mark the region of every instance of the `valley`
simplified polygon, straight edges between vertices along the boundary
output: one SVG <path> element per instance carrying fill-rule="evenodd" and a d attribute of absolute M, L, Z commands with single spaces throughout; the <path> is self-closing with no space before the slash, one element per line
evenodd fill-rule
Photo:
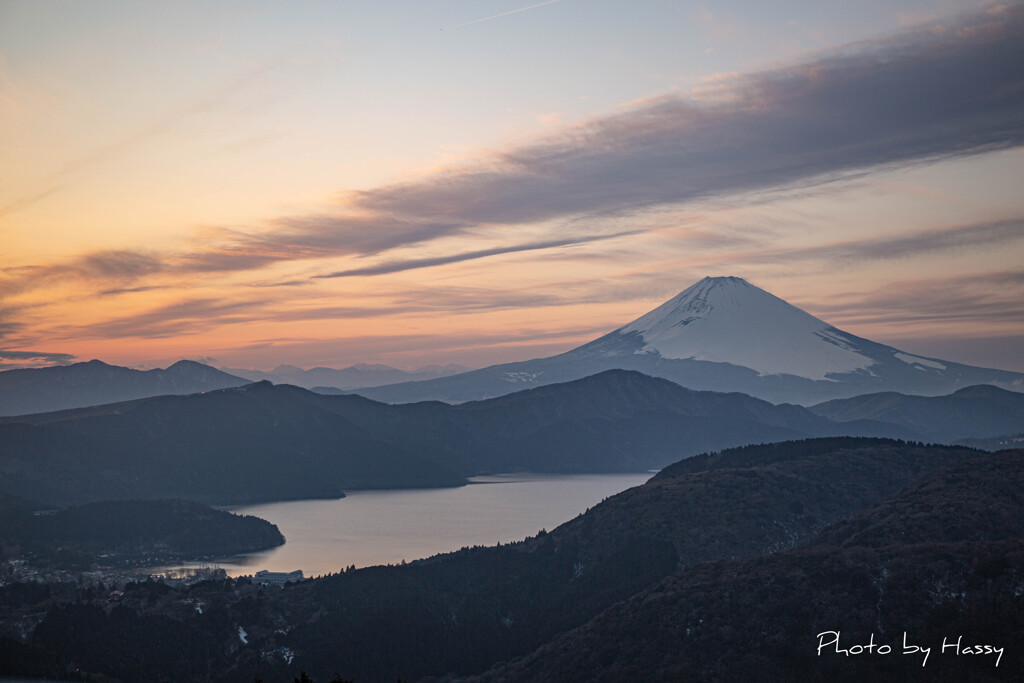
<path fill-rule="evenodd" d="M 0 683 L 327 683 L 1024 682 L 1024 0 L 582 2 L 578 0 L 205 1 L 3 0 L 0 4 L 0 585 Z"/>
<path fill-rule="evenodd" d="M 855 638 L 906 631 L 926 643 L 951 629 L 975 641 L 1005 645 L 1001 666 L 946 659 L 925 672 L 944 681 L 983 668 L 997 679 L 1012 679 L 1024 664 L 1012 644 L 1018 639 L 1020 550 L 1019 451 L 990 454 L 958 447 L 930 447 L 883 440 L 840 438 L 747 447 L 680 461 L 647 483 L 614 496 L 562 526 L 508 545 L 468 548 L 406 564 L 351 570 L 281 588 L 258 587 L 244 579 L 214 581 L 178 589 L 143 584 L 131 589 L 111 612 L 106 597 L 82 590 L 16 598 L 46 610 L 29 644 L 3 643 L 27 667 L 74 661 L 88 670 L 134 681 L 157 671 L 206 680 L 289 680 L 303 672 L 325 682 L 335 674 L 358 680 L 494 680 L 578 677 L 620 680 L 687 672 L 698 677 L 714 670 L 753 680 L 780 672 L 797 677 L 911 677 L 921 675 L 916 660 L 858 661 L 815 656 L 814 633 L 835 627 Z M 195 644 L 186 658 L 158 645 L 166 637 Z M 146 635 L 131 638 L 133 657 L 118 656 L 128 631 Z M 725 661 L 707 655 L 718 651 L 733 653 Z M 203 612 L 182 608 L 201 601 Z M 0 593 L 14 600 L 11 586 Z M 908 518 L 915 526 L 904 536 Z"/>

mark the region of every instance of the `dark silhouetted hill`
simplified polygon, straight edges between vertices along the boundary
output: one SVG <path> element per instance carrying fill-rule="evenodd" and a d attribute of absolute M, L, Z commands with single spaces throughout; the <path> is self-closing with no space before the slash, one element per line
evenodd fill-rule
<path fill-rule="evenodd" d="M 775 405 L 740 394 L 690 391 L 671 382 L 630 371 L 610 371 L 580 380 L 459 406 L 436 402 L 391 406 L 356 396 L 325 396 L 291 386 L 262 383 L 190 396 L 170 396 L 0 420 L 0 490 L 55 504 L 115 499 L 176 498 L 222 503 L 339 496 L 344 489 L 458 485 L 474 474 L 515 471 L 558 472 L 645 471 L 700 452 L 740 445 L 838 433 L 904 436 L 905 428 L 867 420 L 837 425 L 796 405 Z"/>
<path fill-rule="evenodd" d="M 295 665 L 326 681 L 334 670 L 357 680 L 412 679 L 454 671 L 469 673 L 487 668 L 486 662 L 523 655 L 557 635 L 585 623 L 619 601 L 680 571 L 680 567 L 775 552 L 809 539 L 824 526 L 865 509 L 908 486 L 926 472 L 976 456 L 970 449 L 918 447 L 896 442 L 868 440 L 838 450 L 826 438 L 816 449 L 803 442 L 799 457 L 752 462 L 749 466 L 654 480 L 610 498 L 569 523 L 521 543 L 494 548 L 474 548 L 401 567 L 382 567 L 344 573 L 304 585 L 280 596 L 279 610 L 307 614 L 309 621 L 291 630 L 285 644 L 295 652 Z M 541 675 L 513 680 L 586 680 L 586 678 Z"/>
<path fill-rule="evenodd" d="M 33 512 L 40 506 L 21 499 L 4 496 L 0 500 L 0 543 L 6 555 L 27 557 L 33 565 L 52 566 L 71 560 L 87 568 L 90 561 L 102 555 L 107 563 L 146 557 L 171 561 L 217 555 L 221 556 L 267 549 L 284 543 L 284 538 L 276 526 L 257 517 L 236 515 L 197 503 L 177 500 L 132 501 L 95 503 L 39 514 Z"/>
<path fill-rule="evenodd" d="M 271 591 L 240 582 L 211 583 L 182 592 L 165 589 L 129 590 L 114 609 L 86 596 L 49 607 L 30 641 L 14 654 L 43 662 L 78 663 L 85 671 L 134 680 L 182 676 L 221 681 L 290 681 L 304 671 L 316 680 L 426 680 L 449 679 L 523 681 L 752 680 L 1018 680 L 1023 671 L 1024 620 L 1020 578 L 1024 573 L 1020 451 L 990 455 L 964 448 L 924 446 L 885 440 L 832 438 L 731 450 L 668 469 L 646 484 L 610 498 L 569 523 L 512 545 L 472 548 L 403 565 L 353 570 Z M 920 655 L 850 658 L 817 651 L 818 634 L 839 629 L 844 643 L 896 643 L 905 630 L 910 641 L 934 648 L 926 668 Z M 1006 647 L 1002 661 L 940 653 L 943 636 Z M 202 599 L 202 615 L 182 603 Z M 168 636 L 185 647 L 166 648 Z"/>
<path fill-rule="evenodd" d="M 1024 500 L 1019 493 L 1024 482 L 1024 450 L 964 459 L 925 475 L 917 484 L 863 512 L 830 527 L 807 546 L 765 557 L 713 562 L 683 570 L 609 609 L 582 627 L 566 633 L 526 657 L 497 666 L 484 675 L 465 680 L 742 680 L 751 681 L 812 680 L 859 681 L 868 680 L 975 681 L 1018 680 L 1024 672 L 1024 654 L 1018 646 L 1024 633 L 1024 607 L 1019 580 L 1024 567 Z M 893 648 L 890 655 L 845 656 L 828 646 L 818 655 L 819 634 L 839 630 L 841 649 L 873 642 Z M 964 645 L 986 644 L 1005 649 L 997 668 L 995 653 L 982 656 L 957 655 L 955 648 L 942 649 L 943 642 L 956 642 L 962 636 Z M 904 632 L 908 643 L 932 648 L 926 667 L 922 651 L 903 653 Z"/>

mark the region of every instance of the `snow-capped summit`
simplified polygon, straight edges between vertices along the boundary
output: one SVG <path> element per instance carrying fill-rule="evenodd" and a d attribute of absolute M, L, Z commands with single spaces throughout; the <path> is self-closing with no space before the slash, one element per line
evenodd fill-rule
<path fill-rule="evenodd" d="M 706 277 L 658 307 L 618 330 L 619 334 L 636 332 L 645 342 L 634 353 L 655 353 L 665 359 L 686 359 L 735 364 L 756 370 L 761 375 L 788 374 L 815 380 L 827 379 L 827 373 L 845 373 L 869 368 L 876 361 L 854 350 L 855 341 L 836 328 L 738 277 Z"/>
<path fill-rule="evenodd" d="M 609 369 L 625 369 L 665 378 L 692 389 L 745 393 L 768 401 L 812 404 L 831 399 L 885 391 L 932 396 L 946 394 L 971 385 L 992 384 L 1015 391 L 1024 391 L 1024 374 L 970 366 L 912 354 L 845 332 L 738 277 L 707 277 L 628 324 L 586 344 L 556 356 L 495 366 L 423 382 L 408 382 L 358 391 L 365 396 L 394 403 L 433 399 L 456 402 L 487 398 L 533 387 L 574 380 Z"/>

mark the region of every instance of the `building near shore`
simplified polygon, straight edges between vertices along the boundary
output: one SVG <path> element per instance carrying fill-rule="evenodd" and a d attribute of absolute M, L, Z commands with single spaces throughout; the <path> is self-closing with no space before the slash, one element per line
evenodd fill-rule
<path fill-rule="evenodd" d="M 288 582 L 293 581 L 302 581 L 304 577 L 302 569 L 289 572 L 271 572 L 267 570 L 259 570 L 253 577 L 254 582 L 272 585 L 283 585 Z"/>

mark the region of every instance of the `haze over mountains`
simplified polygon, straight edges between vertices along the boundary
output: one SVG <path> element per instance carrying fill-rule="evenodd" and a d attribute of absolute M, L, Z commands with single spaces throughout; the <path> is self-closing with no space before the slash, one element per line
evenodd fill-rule
<path fill-rule="evenodd" d="M 182 498 L 220 504 L 340 496 L 346 489 L 457 486 L 476 474 L 506 472 L 633 472 L 659 468 L 679 459 L 727 447 L 817 436 L 868 436 L 937 441 L 936 435 L 987 437 L 1024 431 L 1024 394 L 986 386 L 936 401 L 941 405 L 970 406 L 954 424 L 940 410 L 932 420 L 925 413 L 912 421 L 873 413 L 864 418 L 826 404 L 820 411 L 835 414 L 835 418 L 792 404 L 777 405 L 739 393 L 701 392 L 633 371 L 611 370 L 575 381 L 541 387 L 491 399 L 454 405 L 437 402 L 389 405 L 355 395 L 327 396 L 296 387 L 263 382 L 190 396 L 167 396 L 0 420 L 0 490 L 56 505 L 115 499 Z"/>
<path fill-rule="evenodd" d="M 197 362 L 182 360 L 165 369 L 139 370 L 110 365 L 98 360 L 86 362 L 38 369 L 17 369 L 0 372 L 0 415 L 21 415 L 98 405 L 161 395 L 188 394 L 240 386 L 250 381 Z"/>
<path fill-rule="evenodd" d="M 150 391 L 165 395 L 0 418 L 0 496 L 22 495 L 48 505 L 88 504 L 54 520 L 170 509 L 174 523 L 213 516 L 193 501 L 222 504 L 338 496 L 351 489 L 456 486 L 483 473 L 661 471 L 651 481 L 605 501 L 554 531 L 501 547 L 472 549 L 399 566 L 345 572 L 270 593 L 242 581 L 209 585 L 186 599 L 201 599 L 216 620 L 182 608 L 183 596 L 164 586 L 114 608 L 89 591 L 68 600 L 27 598 L 6 620 L 34 619 L 31 640 L 0 638 L 7 673 L 54 672 L 71 665 L 133 681 L 157 673 L 193 677 L 194 653 L 207 647 L 205 680 L 291 680 L 307 669 L 323 680 L 337 670 L 371 681 L 410 676 L 456 680 L 652 680 L 690 675 L 728 680 L 828 677 L 836 680 L 901 679 L 908 668 L 812 659 L 814 634 L 831 627 L 886 635 L 909 624 L 922 638 L 937 642 L 945 628 L 1015 640 L 1021 629 L 989 629 L 1021 623 L 1021 451 L 990 456 L 967 448 L 917 443 L 991 438 L 1024 432 L 1024 393 L 996 386 L 1020 388 L 1021 376 L 918 357 L 844 333 L 737 278 L 709 278 L 617 331 L 561 356 L 359 392 L 445 389 L 456 402 L 383 403 L 358 394 L 328 395 L 289 384 L 254 383 L 194 362 L 146 373 L 94 362 L 12 375 L 0 389 L 13 408 Z M 958 388 L 940 397 L 881 391 L 804 405 L 772 402 L 746 393 L 698 390 L 621 366 L 630 365 L 720 387 L 742 385 L 767 394 L 806 396 L 903 385 L 924 393 L 950 386 Z M 71 546 L 82 557 L 111 548 L 172 550 L 168 535 L 119 543 L 130 532 L 108 523 L 99 527 L 113 538 Z M 212 535 L 219 547 L 263 547 L 278 542 L 277 530 L 257 520 L 245 522 L 258 545 L 232 546 L 238 539 Z M 278 368 L 274 373 L 319 386 L 322 379 L 341 381 L 345 370 Z M 24 547 L 47 523 L 25 513 L 8 537 Z M 387 368 L 362 367 L 344 377 L 390 376 Z M 501 395 L 467 402 L 453 396 L 493 389 Z M 947 669 L 955 678 L 977 671 L 961 663 Z M 165 642 L 189 642 L 188 654 L 163 647 Z M 1019 653 L 1009 652 L 1006 661 L 1022 671 Z M 752 645 L 734 635 L 756 630 Z M 49 535 L 66 545 L 62 526 Z"/>
<path fill-rule="evenodd" d="M 307 370 L 291 365 L 281 365 L 270 371 L 265 371 L 231 368 L 221 368 L 224 372 L 253 381 L 267 380 L 277 384 L 290 384 L 309 389 L 319 388 L 345 390 L 378 386 L 402 382 L 427 380 L 462 373 L 471 369 L 455 364 L 425 366 L 412 371 L 404 371 L 390 366 L 378 364 L 357 364 L 341 369 L 322 367 L 315 367 Z"/>
<path fill-rule="evenodd" d="M 254 383 L 195 362 L 182 361 L 165 370 L 137 371 L 93 361 L 68 367 L 0 372 L 0 409 L 18 415 L 0 420 L 0 490 L 55 504 L 117 499 L 174 497 L 219 504 L 343 495 L 345 489 L 460 485 L 475 474 L 517 471 L 554 472 L 613 472 L 650 470 L 698 453 L 747 444 L 820 436 L 872 436 L 941 442 L 1000 438 L 1024 432 L 1024 394 L 995 386 L 1021 387 L 1024 375 L 921 358 L 845 333 L 738 278 L 706 278 L 659 307 L 608 335 L 560 356 L 493 367 L 435 379 L 359 390 L 359 395 L 324 395 L 286 384 Z M 310 380 L 390 374 L 386 368 L 277 370 Z M 857 395 L 804 407 L 764 400 L 852 393 Z M 955 393 L 933 397 L 863 390 L 894 386 L 926 394 L 953 386 Z M 381 403 L 364 396 L 383 398 L 437 396 L 456 402 Z M 491 394 L 491 399 L 460 402 L 469 397 Z M 984 383 L 963 389 L 962 382 Z"/>
<path fill-rule="evenodd" d="M 63 366 L 0 371 L 0 416 L 21 415 L 85 407 L 162 395 L 183 395 L 239 386 L 258 381 L 270 381 L 276 384 L 289 384 L 328 393 L 341 393 L 345 390 L 442 377 L 464 372 L 470 369 L 460 365 L 426 366 L 410 372 L 383 365 L 360 364 L 341 369 L 317 367 L 308 370 L 284 364 L 268 372 L 242 369 L 216 368 L 195 361 L 181 360 L 165 369 L 140 370 L 112 365 L 96 360 Z"/>
<path fill-rule="evenodd" d="M 970 385 L 993 384 L 1012 390 L 1024 390 L 1024 374 L 976 367 L 915 355 L 844 332 L 737 277 L 705 278 L 631 323 L 584 345 L 554 357 L 497 365 L 449 377 L 360 390 L 362 396 L 393 403 L 429 400 L 454 402 L 483 399 L 534 386 L 568 381 L 609 369 L 630 369 L 671 380 L 692 389 L 744 393 L 776 403 L 787 402 L 808 405 L 827 400 L 883 391 L 925 395 L 946 394 Z"/>
<path fill-rule="evenodd" d="M 898 425 L 922 434 L 935 441 L 948 442 L 965 439 L 1004 436 L 1018 433 L 1024 423 L 1024 395 L 1018 392 L 1009 392 L 994 386 L 979 385 L 962 389 L 945 396 L 910 396 L 892 392 L 862 395 L 846 399 L 837 399 L 810 407 L 811 412 L 838 422 L 862 420 L 878 420 Z"/>
<path fill-rule="evenodd" d="M 0 372 L 0 415 L 32 414 L 168 394 L 188 394 L 244 385 L 249 381 L 269 380 L 277 384 L 292 384 L 327 394 L 349 392 L 392 404 L 436 399 L 453 403 L 497 397 L 524 389 L 576 380 L 610 369 L 634 370 L 697 390 L 743 393 L 772 402 L 811 405 L 828 400 L 884 392 L 929 396 L 948 394 L 968 386 L 987 384 L 1014 391 L 1024 391 L 1024 374 L 969 366 L 939 359 L 917 356 L 844 332 L 737 277 L 705 278 L 636 320 L 585 345 L 553 357 L 497 365 L 470 371 L 458 365 L 427 366 L 410 373 L 383 365 L 360 364 L 341 369 L 318 367 L 307 370 L 282 364 L 270 372 L 236 369 L 219 370 L 193 361 L 181 361 L 164 370 L 142 371 L 108 365 L 98 360 L 66 366 Z"/>

